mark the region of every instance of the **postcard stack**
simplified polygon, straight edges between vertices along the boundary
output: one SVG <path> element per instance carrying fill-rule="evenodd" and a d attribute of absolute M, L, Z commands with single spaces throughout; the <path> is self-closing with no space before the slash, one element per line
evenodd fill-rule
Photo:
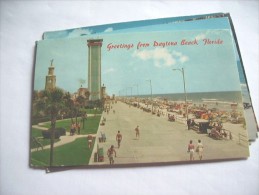
<path fill-rule="evenodd" d="M 36 42 L 34 74 L 34 83 L 32 91 L 30 153 L 30 167 L 52 171 L 67 168 L 83 168 L 148 166 L 244 159 L 249 157 L 249 142 L 256 139 L 258 129 L 252 105 L 241 56 L 233 24 L 229 13 L 214 13 L 210 14 L 157 19 L 100 25 L 57 31 L 45 32 L 42 40 Z"/>

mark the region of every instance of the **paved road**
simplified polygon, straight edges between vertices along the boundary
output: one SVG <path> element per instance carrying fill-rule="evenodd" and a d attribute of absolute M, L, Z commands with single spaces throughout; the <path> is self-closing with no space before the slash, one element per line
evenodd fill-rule
<path fill-rule="evenodd" d="M 106 117 L 106 122 L 105 126 L 100 126 L 96 136 L 99 137 L 103 131 L 106 135 L 107 139 L 105 143 L 98 143 L 98 137 L 96 140 L 91 158 L 89 164 L 98 165 L 109 164 L 106 152 L 111 145 L 114 145 L 117 153 L 117 158 L 115 158 L 115 164 L 147 163 L 154 162 L 189 161 L 189 155 L 187 152 L 187 146 L 191 138 L 196 145 L 198 138 L 202 140 L 204 147 L 204 159 L 209 160 L 213 159 L 238 158 L 248 156 L 248 148 L 247 143 L 238 144 L 238 133 L 245 134 L 245 131 L 240 125 L 224 124 L 226 129 L 231 130 L 234 138 L 234 140 L 215 140 L 207 136 L 207 134 L 199 134 L 192 130 L 188 130 L 185 124 L 178 122 L 168 122 L 166 116 L 158 117 L 134 107 L 130 107 L 124 103 L 120 102 L 116 104 L 112 104 L 115 114 L 110 111 L 109 114 L 103 112 L 103 117 Z M 105 154 L 104 162 L 94 162 L 94 152 L 96 152 L 97 145 L 104 148 Z M 116 135 L 118 130 L 120 130 L 123 137 L 120 148 L 117 148 Z M 136 140 L 134 129 L 138 124 L 140 128 L 140 138 Z M 197 154 L 195 154 L 195 158 L 198 159 Z"/>

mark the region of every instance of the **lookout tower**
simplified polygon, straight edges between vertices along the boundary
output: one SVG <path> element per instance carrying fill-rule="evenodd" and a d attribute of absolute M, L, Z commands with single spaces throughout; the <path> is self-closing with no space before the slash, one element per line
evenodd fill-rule
<path fill-rule="evenodd" d="M 52 90 L 56 88 L 56 76 L 54 74 L 54 70 L 53 61 L 54 61 L 52 58 L 51 63 L 51 65 L 48 69 L 48 75 L 46 76 L 45 89 L 46 90 Z"/>
<path fill-rule="evenodd" d="M 89 100 L 100 100 L 101 98 L 101 50 L 103 39 L 89 39 L 91 40 L 87 40 L 88 52 L 88 87 L 90 94 Z"/>

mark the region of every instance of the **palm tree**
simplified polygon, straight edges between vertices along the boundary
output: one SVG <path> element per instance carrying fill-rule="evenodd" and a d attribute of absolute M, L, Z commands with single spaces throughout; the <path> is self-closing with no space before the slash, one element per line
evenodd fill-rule
<path fill-rule="evenodd" d="M 86 100 L 85 99 L 83 96 L 78 96 L 76 99 L 75 105 L 76 111 L 76 121 L 77 123 L 77 118 L 80 111 L 80 107 L 82 109 L 85 105 Z"/>
<path fill-rule="evenodd" d="M 53 153 L 54 147 L 55 131 L 55 127 L 58 114 L 63 110 L 65 106 L 63 96 L 64 98 L 64 93 L 62 89 L 57 88 L 53 90 L 46 90 L 42 91 L 42 96 L 40 101 L 38 101 L 37 107 L 39 110 L 43 110 L 47 115 L 50 115 L 51 122 L 51 126 L 50 131 L 51 131 L 50 150 L 50 161 L 49 163 L 51 167 L 53 164 Z"/>
<path fill-rule="evenodd" d="M 66 107 L 65 108 L 65 112 L 69 114 L 67 115 L 69 115 L 71 119 L 71 123 L 73 123 L 73 119 L 75 111 L 74 106 L 75 108 L 74 101 L 73 102 L 72 98 L 69 92 L 67 92 L 64 96 L 64 103 Z"/>

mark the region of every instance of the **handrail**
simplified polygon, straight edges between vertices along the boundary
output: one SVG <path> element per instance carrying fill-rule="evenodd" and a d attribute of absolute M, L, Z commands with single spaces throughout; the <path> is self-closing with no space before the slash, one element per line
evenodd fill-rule
<path fill-rule="evenodd" d="M 240 145 L 242 140 L 243 141 L 247 143 L 248 141 L 247 136 L 244 135 L 240 133 L 238 135 L 239 139 L 239 143 Z"/>

